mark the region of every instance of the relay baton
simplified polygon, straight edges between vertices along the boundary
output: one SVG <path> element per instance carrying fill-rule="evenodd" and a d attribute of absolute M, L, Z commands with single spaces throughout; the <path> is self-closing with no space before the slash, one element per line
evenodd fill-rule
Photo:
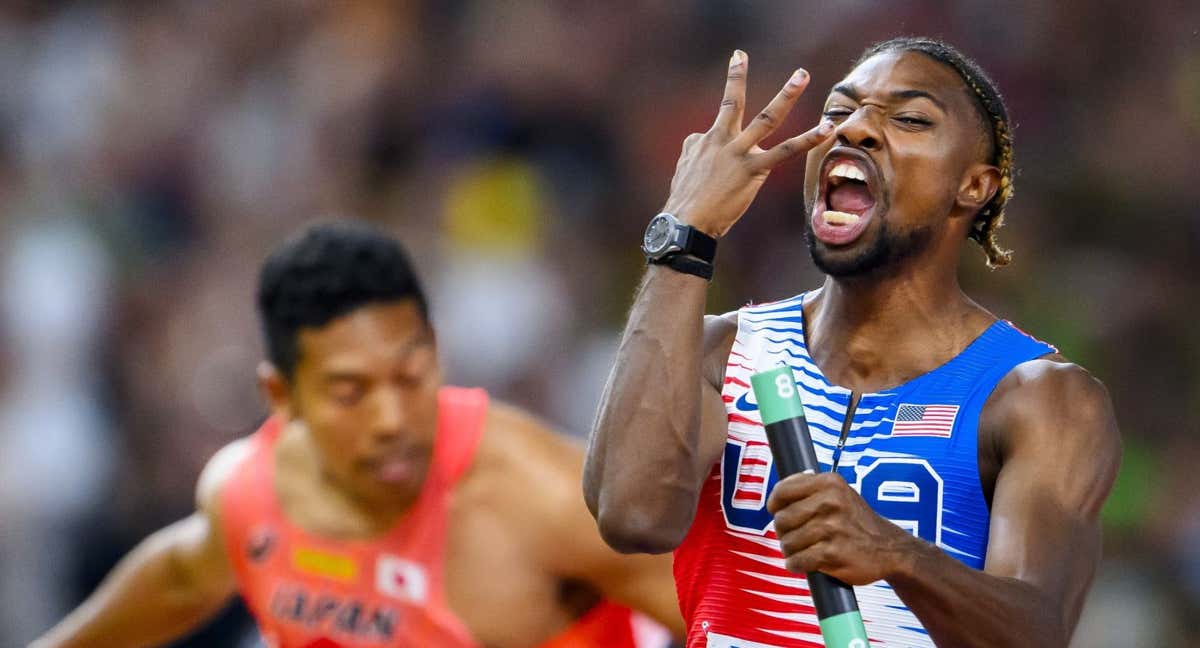
<path fill-rule="evenodd" d="M 816 473 L 820 471 L 805 417 L 802 403 L 790 367 L 782 366 L 775 369 L 754 374 L 751 381 L 778 475 L 781 480 L 795 473 Z M 808 572 L 807 578 L 825 645 L 830 648 L 868 648 L 868 640 L 853 588 L 844 582 L 819 572 Z"/>

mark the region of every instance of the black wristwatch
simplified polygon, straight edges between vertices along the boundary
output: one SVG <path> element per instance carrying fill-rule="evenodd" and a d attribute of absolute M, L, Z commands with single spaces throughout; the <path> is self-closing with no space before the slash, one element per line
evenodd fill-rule
<path fill-rule="evenodd" d="M 716 250 L 716 239 L 693 227 L 680 222 L 674 215 L 665 212 L 657 215 L 651 220 L 645 231 L 642 248 L 648 263 L 666 265 L 678 271 L 703 277 L 707 280 L 711 279 Z"/>

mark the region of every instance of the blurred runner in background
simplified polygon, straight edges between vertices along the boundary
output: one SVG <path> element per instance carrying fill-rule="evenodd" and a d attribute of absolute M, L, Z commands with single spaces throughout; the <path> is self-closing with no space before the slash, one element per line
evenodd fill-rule
<path fill-rule="evenodd" d="M 152 535 L 123 560 L 88 600 L 34 645 L 38 648 L 145 646 L 184 636 L 240 592 L 271 647 L 423 646 L 520 648 L 540 645 L 557 648 L 666 646 L 670 639 L 665 626 L 682 633 L 668 557 L 620 556 L 603 544 L 579 494 L 582 451 L 524 412 L 489 400 L 486 391 L 442 385 L 435 335 L 420 282 L 399 243 L 364 225 L 314 226 L 276 250 L 262 267 L 257 301 L 268 354 L 258 374 L 273 414 L 256 434 L 228 445 L 209 461 L 197 485 L 197 513 Z M 610 600 L 644 611 L 658 623 Z"/>

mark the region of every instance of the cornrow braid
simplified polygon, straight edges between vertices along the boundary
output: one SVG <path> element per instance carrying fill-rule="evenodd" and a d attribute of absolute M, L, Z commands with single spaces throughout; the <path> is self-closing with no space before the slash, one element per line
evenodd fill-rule
<path fill-rule="evenodd" d="M 1003 225 L 1005 208 L 1014 191 L 1014 173 L 1013 136 L 1006 106 L 995 84 L 978 64 L 949 44 L 933 39 L 921 37 L 899 37 L 871 45 L 860 57 L 855 66 L 877 54 L 885 52 L 918 52 L 952 68 L 972 91 L 981 120 L 991 127 L 991 153 L 989 162 L 998 168 L 1001 174 L 1000 188 L 975 217 L 968 236 L 982 247 L 989 268 L 1006 266 L 1011 260 L 1011 251 L 1001 248 L 995 232 Z"/>

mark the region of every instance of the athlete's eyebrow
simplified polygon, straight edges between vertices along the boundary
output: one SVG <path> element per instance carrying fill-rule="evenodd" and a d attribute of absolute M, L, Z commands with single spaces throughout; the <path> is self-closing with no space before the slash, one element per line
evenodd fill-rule
<path fill-rule="evenodd" d="M 349 382 L 361 382 L 365 380 L 365 373 L 347 368 L 335 368 L 325 373 L 321 376 L 321 380 L 326 383 Z"/>
<path fill-rule="evenodd" d="M 922 90 L 912 89 L 905 90 L 899 90 L 891 92 L 889 96 L 895 100 L 903 100 L 919 98 L 924 98 L 929 100 L 939 107 L 944 112 L 948 111 L 944 103 L 931 93 Z"/>
<path fill-rule="evenodd" d="M 860 97 L 860 95 L 856 87 L 850 84 L 843 83 L 839 83 L 832 88 L 832 93 L 838 93 L 844 95 L 857 102 Z"/>
<path fill-rule="evenodd" d="M 896 90 L 888 93 L 888 98 L 893 101 L 898 101 L 919 98 L 924 98 L 929 100 L 939 107 L 944 112 L 948 112 L 944 103 L 934 95 L 926 91 L 917 89 L 905 89 L 901 90 Z M 831 92 L 841 94 L 856 102 L 860 101 L 861 95 L 860 90 L 851 84 L 841 83 L 834 86 Z"/>
<path fill-rule="evenodd" d="M 397 357 L 405 358 L 412 355 L 416 350 L 433 344 L 434 339 L 429 331 L 425 331 L 406 342 L 403 346 L 398 349 Z"/>

